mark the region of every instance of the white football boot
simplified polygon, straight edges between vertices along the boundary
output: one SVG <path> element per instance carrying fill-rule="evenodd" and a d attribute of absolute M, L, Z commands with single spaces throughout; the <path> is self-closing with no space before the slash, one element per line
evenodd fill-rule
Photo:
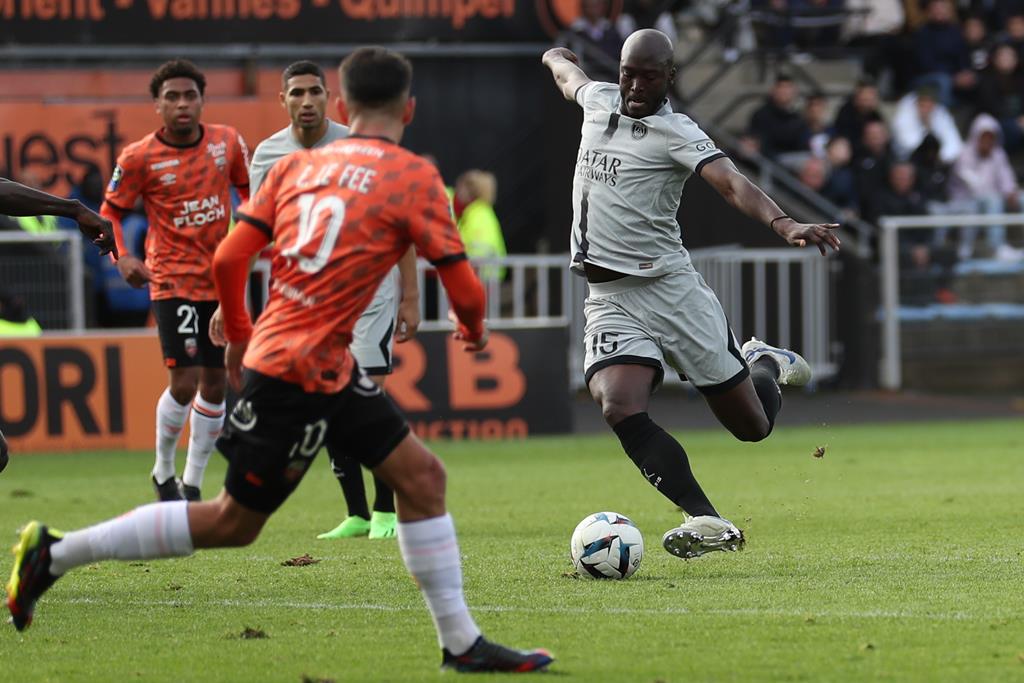
<path fill-rule="evenodd" d="M 685 559 L 696 558 L 713 551 L 734 551 L 741 550 L 745 543 L 744 535 L 737 527 L 727 520 L 719 517 L 704 515 L 693 517 L 687 517 L 682 525 L 665 533 L 663 537 L 663 548 L 672 555 Z"/>
<path fill-rule="evenodd" d="M 753 337 L 742 345 L 741 352 L 749 367 L 761 357 L 769 357 L 776 362 L 779 369 L 778 384 L 800 387 L 808 384 L 813 376 L 810 367 L 802 356 L 790 350 L 772 346 Z"/>

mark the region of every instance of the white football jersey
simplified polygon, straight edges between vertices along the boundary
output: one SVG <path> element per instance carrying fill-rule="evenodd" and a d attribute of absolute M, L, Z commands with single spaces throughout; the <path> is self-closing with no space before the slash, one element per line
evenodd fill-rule
<path fill-rule="evenodd" d="M 262 141 L 255 149 L 249 170 L 250 190 L 254 196 L 270 168 L 280 159 L 296 151 L 305 149 L 295 136 L 290 125 Z M 311 147 L 319 148 L 341 139 L 347 138 L 349 134 L 348 127 L 328 119 L 328 127 L 324 136 Z"/>
<path fill-rule="evenodd" d="M 726 156 L 689 117 L 673 111 L 667 102 L 653 115 L 637 120 L 621 113 L 621 98 L 617 84 L 590 82 L 576 92 L 577 103 L 583 108 L 584 118 L 573 184 L 573 226 L 571 240 L 572 268 L 580 270 L 584 261 L 624 274 L 653 277 L 677 271 L 689 264 L 689 257 L 682 244 L 679 224 L 676 217 L 684 184 L 690 176 L 708 162 Z"/>

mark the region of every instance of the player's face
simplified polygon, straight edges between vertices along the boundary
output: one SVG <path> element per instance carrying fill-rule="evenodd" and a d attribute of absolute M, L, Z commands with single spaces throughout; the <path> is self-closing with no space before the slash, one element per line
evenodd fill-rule
<path fill-rule="evenodd" d="M 202 110 L 203 100 L 195 81 L 190 78 L 180 77 L 166 80 L 161 86 L 156 102 L 157 112 L 161 117 L 166 129 L 177 135 L 187 135 L 193 133 L 198 127 Z"/>
<path fill-rule="evenodd" d="M 282 94 L 282 102 L 288 112 L 293 126 L 301 129 L 314 130 L 320 127 L 324 121 L 329 94 L 320 78 L 312 74 L 303 74 L 289 78 L 285 90 Z"/>
<path fill-rule="evenodd" d="M 662 63 L 660 64 L 651 60 L 642 60 L 628 56 L 623 58 L 620 67 L 620 80 L 619 84 L 623 113 L 634 118 L 641 118 L 654 114 L 661 106 L 665 99 L 674 74 L 674 68 Z"/>

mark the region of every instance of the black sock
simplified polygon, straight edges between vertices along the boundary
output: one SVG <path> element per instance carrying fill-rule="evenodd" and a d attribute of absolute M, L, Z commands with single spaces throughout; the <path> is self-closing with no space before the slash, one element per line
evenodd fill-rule
<path fill-rule="evenodd" d="M 391 488 L 379 478 L 374 476 L 375 490 L 375 499 L 373 507 L 374 512 L 394 513 L 396 509 L 395 507 L 394 494 Z"/>
<path fill-rule="evenodd" d="M 650 419 L 646 411 L 629 416 L 613 427 L 626 453 L 652 485 L 667 498 L 692 516 L 706 515 L 719 516 L 717 512 L 704 493 L 692 473 L 686 453 L 681 444 Z"/>
<path fill-rule="evenodd" d="M 348 516 L 357 516 L 368 520 L 370 516 L 361 466 L 357 460 L 341 455 L 335 456 L 331 454 L 331 463 L 332 469 L 339 482 L 348 507 Z"/>
<path fill-rule="evenodd" d="M 750 376 L 759 399 L 769 422 L 769 434 L 773 428 L 776 418 L 782 406 L 782 397 L 777 381 L 779 373 L 779 368 L 775 361 L 766 357 L 761 357 L 750 367 Z"/>

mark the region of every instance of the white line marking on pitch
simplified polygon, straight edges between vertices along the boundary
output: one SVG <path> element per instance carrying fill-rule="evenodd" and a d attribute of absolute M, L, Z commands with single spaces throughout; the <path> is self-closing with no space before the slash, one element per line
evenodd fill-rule
<path fill-rule="evenodd" d="M 793 610 L 746 608 L 696 610 L 684 608 L 645 609 L 635 608 L 608 608 L 590 609 L 579 607 L 537 607 L 470 605 L 471 611 L 481 612 L 543 614 L 582 614 L 605 613 L 642 615 L 747 616 L 882 619 L 916 619 L 946 621 L 990 620 L 1021 617 L 1020 612 L 992 613 L 977 615 L 960 612 L 938 613 L 918 613 L 902 611 L 870 610 L 863 611 Z M 293 609 L 335 611 L 356 611 L 417 612 L 425 609 L 421 604 L 399 606 L 368 603 L 344 603 L 302 602 L 271 600 L 241 600 L 219 599 L 206 601 L 168 600 L 117 600 L 111 601 L 87 597 L 73 597 L 65 599 L 48 599 L 52 603 L 102 605 L 107 604 L 128 605 L 136 607 L 215 607 Z"/>

